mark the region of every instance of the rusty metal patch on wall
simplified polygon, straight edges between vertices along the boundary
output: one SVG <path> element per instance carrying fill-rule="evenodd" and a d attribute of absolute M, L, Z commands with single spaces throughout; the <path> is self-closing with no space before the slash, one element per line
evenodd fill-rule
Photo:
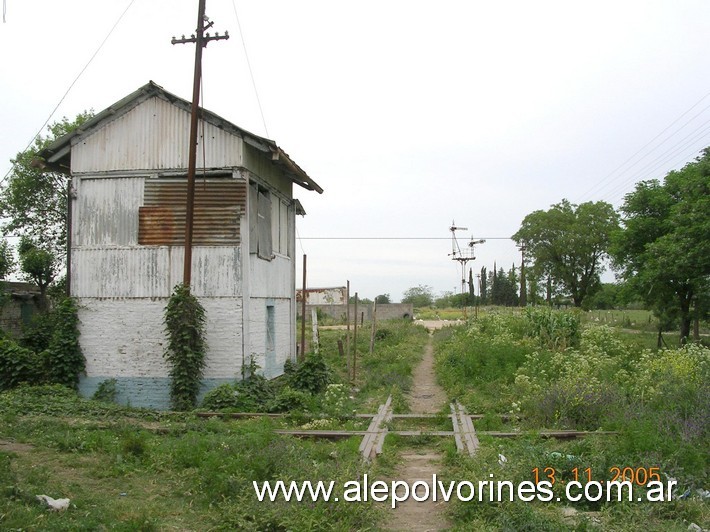
<path fill-rule="evenodd" d="M 244 181 L 228 177 L 224 178 L 197 179 L 195 190 L 194 228 L 193 245 L 235 246 L 240 244 L 240 220 L 246 209 L 247 186 Z M 185 229 L 185 210 L 187 187 L 187 179 L 160 178 L 146 180 L 144 192 L 144 206 L 139 208 L 139 229 L 138 242 L 142 245 L 183 245 Z"/>

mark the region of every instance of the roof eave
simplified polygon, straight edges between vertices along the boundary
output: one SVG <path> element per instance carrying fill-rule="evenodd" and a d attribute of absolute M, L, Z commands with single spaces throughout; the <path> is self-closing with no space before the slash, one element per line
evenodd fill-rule
<path fill-rule="evenodd" d="M 76 130 L 61 137 L 39 152 L 38 157 L 42 159 L 42 163 L 52 170 L 64 173 L 69 173 L 71 164 L 71 148 L 75 140 L 99 127 L 102 122 L 113 116 L 136 106 L 146 99 L 155 96 L 162 97 L 175 104 L 189 111 L 192 106 L 189 102 L 167 91 L 153 81 L 148 83 L 96 115 Z M 272 140 L 254 134 L 235 125 L 210 111 L 200 108 L 202 118 L 222 129 L 230 130 L 249 144 L 264 152 L 271 152 L 273 162 L 279 165 L 293 182 L 305 189 L 323 193 L 323 189 L 312 179 Z"/>

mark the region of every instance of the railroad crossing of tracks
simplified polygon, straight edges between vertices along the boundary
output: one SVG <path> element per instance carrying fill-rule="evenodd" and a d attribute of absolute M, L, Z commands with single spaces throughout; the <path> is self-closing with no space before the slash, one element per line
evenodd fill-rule
<path fill-rule="evenodd" d="M 301 430 L 277 429 L 274 433 L 297 437 L 335 439 L 354 437 L 363 437 L 359 449 L 364 461 L 369 461 L 382 453 L 387 435 L 391 434 L 403 437 L 420 437 L 425 436 L 454 438 L 458 453 L 475 455 L 480 446 L 478 435 L 500 438 L 511 438 L 523 436 L 528 433 L 517 431 L 476 431 L 472 420 L 484 418 L 484 414 L 469 414 L 458 401 L 450 403 L 450 413 L 447 417 L 451 420 L 452 430 L 390 430 L 388 426 L 393 419 L 416 419 L 441 418 L 440 414 L 429 413 L 419 414 L 394 414 L 392 410 L 392 397 L 389 395 L 385 403 L 381 404 L 375 414 L 357 414 L 356 418 L 371 418 L 367 430 Z M 610 431 L 598 431 L 545 430 L 534 433 L 544 438 L 569 439 L 593 435 L 612 435 L 617 433 Z M 285 414 L 237 413 L 224 414 L 213 412 L 202 412 L 197 415 L 204 417 L 281 417 Z M 507 420 L 514 416 L 504 415 L 500 416 Z"/>

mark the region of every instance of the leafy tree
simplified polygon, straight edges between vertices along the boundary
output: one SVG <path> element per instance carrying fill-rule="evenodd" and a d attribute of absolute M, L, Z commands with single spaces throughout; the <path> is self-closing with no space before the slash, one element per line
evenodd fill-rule
<path fill-rule="evenodd" d="M 372 305 L 373 302 L 374 301 L 368 298 L 361 298 L 358 294 L 357 301 L 359 305 Z M 354 295 L 350 297 L 349 302 L 350 304 L 354 304 L 356 299 Z"/>
<path fill-rule="evenodd" d="M 528 268 L 525 273 L 526 277 L 526 283 L 527 291 L 526 304 L 535 306 L 540 303 L 542 299 L 540 295 L 540 280 L 533 270 Z"/>
<path fill-rule="evenodd" d="M 375 301 L 378 305 L 381 304 L 390 304 L 391 302 L 390 294 L 383 294 L 376 296 Z"/>
<path fill-rule="evenodd" d="M 490 301 L 493 305 L 510 306 L 516 306 L 518 301 L 517 288 L 517 276 L 515 273 L 515 266 L 506 274 L 502 267 L 496 272 L 492 274 L 491 284 Z"/>
<path fill-rule="evenodd" d="M 452 291 L 444 291 L 440 293 L 439 297 L 435 298 L 434 305 L 438 308 L 446 308 L 455 307 L 454 303 L 455 295 Z"/>
<path fill-rule="evenodd" d="M 483 266 L 480 272 L 480 297 L 482 305 L 488 303 L 488 288 L 486 268 L 487 267 Z"/>
<path fill-rule="evenodd" d="M 59 261 L 53 253 L 36 245 L 29 237 L 22 237 L 18 249 L 21 269 L 26 275 L 28 279 L 36 284 L 40 290 L 40 305 L 43 309 L 47 308 L 46 298 L 48 288 L 57 275 L 59 268 Z"/>
<path fill-rule="evenodd" d="M 29 237 L 39 247 L 52 253 L 63 261 L 66 249 L 67 185 L 70 176 L 44 168 L 38 161 L 38 153 L 58 138 L 78 128 L 93 116 L 92 111 L 79 114 L 73 122 L 65 118 L 48 127 L 49 135 L 45 137 L 39 136 L 32 146 L 12 159 L 13 168 L 6 185 L 0 194 L 0 217 L 7 219 L 2 227 L 3 233 Z"/>
<path fill-rule="evenodd" d="M 15 261 L 12 250 L 7 241 L 3 240 L 0 244 L 0 279 L 6 279 L 9 275 L 15 268 Z"/>
<path fill-rule="evenodd" d="M 591 296 L 585 299 L 583 306 L 585 310 L 607 310 L 616 308 L 618 306 L 620 294 L 622 288 L 618 284 L 608 283 L 602 283 L 599 290 L 597 291 Z"/>
<path fill-rule="evenodd" d="M 519 303 L 519 278 L 516 269 L 515 265 L 513 264 L 507 275 L 506 299 L 505 304 L 509 306 L 517 306 Z"/>
<path fill-rule="evenodd" d="M 615 234 L 613 252 L 615 264 L 621 271 L 622 275 L 645 301 L 654 308 L 657 315 L 665 321 L 674 317 L 679 321 L 681 343 L 689 337 L 692 319 L 691 306 L 698 310 L 707 307 L 706 299 L 710 288 L 710 148 L 705 148 L 702 156 L 680 170 L 668 173 L 662 184 L 656 179 L 637 183 L 635 190 L 626 195 L 622 208 L 624 229 Z"/>
<path fill-rule="evenodd" d="M 584 300 L 598 288 L 600 275 L 604 269 L 602 263 L 608 254 L 611 233 L 618 228 L 618 216 L 611 205 L 605 202 L 587 202 L 576 206 L 565 199 L 545 211 L 539 210 L 527 215 L 524 219 L 519 230 L 513 237 L 517 244 L 525 246 L 529 255 L 534 261 L 536 271 L 543 276 L 546 272 L 571 298 L 575 306 L 581 306 Z"/>
<path fill-rule="evenodd" d="M 417 287 L 413 287 L 406 290 L 402 299 L 402 303 L 410 303 L 415 307 L 419 308 L 432 306 L 434 300 L 432 287 L 425 285 L 418 285 Z"/>

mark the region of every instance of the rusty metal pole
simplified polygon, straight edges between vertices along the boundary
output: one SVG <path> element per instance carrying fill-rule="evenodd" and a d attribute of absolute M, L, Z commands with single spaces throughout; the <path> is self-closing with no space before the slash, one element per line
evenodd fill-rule
<path fill-rule="evenodd" d="M 183 283 L 186 287 L 190 287 L 192 266 L 192 250 L 193 230 L 195 181 L 197 150 L 198 119 L 201 77 L 204 28 L 204 20 L 206 0 L 199 0 L 196 33 L 195 59 L 194 70 L 190 130 L 186 210 L 184 268 Z"/>
<path fill-rule="evenodd" d="M 299 358 L 302 362 L 305 358 L 305 333 L 306 311 L 306 300 L 307 296 L 306 292 L 307 268 L 307 256 L 305 253 L 303 256 L 303 272 L 302 276 L 303 278 L 302 289 L 301 312 L 302 323 L 301 324 L 301 340 Z"/>
<path fill-rule="evenodd" d="M 73 207 L 72 203 L 73 199 L 72 188 L 72 179 L 70 178 L 67 183 L 66 198 L 67 196 L 67 212 L 66 255 L 66 296 L 71 297 L 72 259 L 71 255 L 72 237 L 72 227 Z"/>

